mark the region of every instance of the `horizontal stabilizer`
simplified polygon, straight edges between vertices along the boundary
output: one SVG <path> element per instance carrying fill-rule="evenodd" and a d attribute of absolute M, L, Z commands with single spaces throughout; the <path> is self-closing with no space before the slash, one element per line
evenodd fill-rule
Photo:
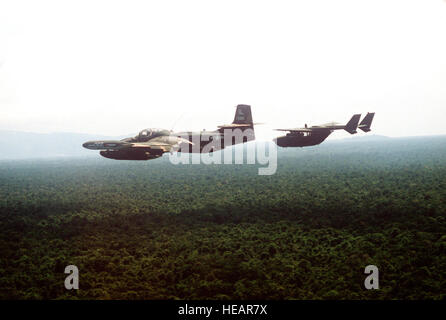
<path fill-rule="evenodd" d="M 228 128 L 232 129 L 237 128 L 241 128 L 252 127 L 252 124 L 236 124 L 232 123 L 234 124 L 230 124 L 218 126 L 218 128 Z"/>
<path fill-rule="evenodd" d="M 281 131 L 298 132 L 311 132 L 315 131 L 313 129 L 305 128 L 295 128 L 293 129 L 273 129 L 276 131 Z"/>

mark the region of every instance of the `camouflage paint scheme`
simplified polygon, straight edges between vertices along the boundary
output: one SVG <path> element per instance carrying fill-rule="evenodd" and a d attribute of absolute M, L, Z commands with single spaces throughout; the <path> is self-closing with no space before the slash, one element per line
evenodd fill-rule
<path fill-rule="evenodd" d="M 233 123 L 228 125 L 219 126 L 217 130 L 213 131 L 191 132 L 184 132 L 174 133 L 168 130 L 151 128 L 142 130 L 137 136 L 118 140 L 111 140 L 89 141 L 84 143 L 82 147 L 92 150 L 100 150 L 100 155 L 107 158 L 119 160 L 146 160 L 155 159 L 162 156 L 164 153 L 177 151 L 182 152 L 211 152 L 222 149 L 226 146 L 250 141 L 255 139 L 253 128 L 251 109 L 250 105 L 238 105 L 236 111 Z M 213 141 L 212 146 L 208 151 L 205 147 Z M 215 143 L 214 139 L 218 139 L 218 144 Z M 230 142 L 224 139 L 230 137 Z M 193 141 L 198 141 L 196 147 Z M 227 135 L 228 131 L 231 135 Z"/>

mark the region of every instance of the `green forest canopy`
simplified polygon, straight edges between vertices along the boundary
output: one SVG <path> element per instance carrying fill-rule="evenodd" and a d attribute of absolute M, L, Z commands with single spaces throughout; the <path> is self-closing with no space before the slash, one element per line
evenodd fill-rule
<path fill-rule="evenodd" d="M 399 299 L 444 299 L 446 284 L 446 136 L 327 144 L 312 148 L 280 150 L 277 173 L 271 176 L 258 176 L 256 165 L 172 165 L 166 157 L 146 162 L 115 161 L 102 158 L 0 161 L 0 298 L 5 299 Z M 71 263 L 79 267 L 81 289 L 69 291 L 64 288 L 64 267 Z M 380 290 L 364 289 L 364 267 L 371 264 L 378 266 L 380 273 Z"/>

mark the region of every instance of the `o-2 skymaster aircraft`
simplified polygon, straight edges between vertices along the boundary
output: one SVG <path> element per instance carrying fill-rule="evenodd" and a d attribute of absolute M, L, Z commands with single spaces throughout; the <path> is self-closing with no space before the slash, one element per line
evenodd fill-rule
<path fill-rule="evenodd" d="M 286 129 L 274 129 L 278 131 L 289 131 L 289 133 L 284 136 L 275 138 L 274 141 L 279 147 L 303 147 L 317 145 L 321 143 L 335 130 L 343 129 L 352 134 L 356 134 L 358 128 L 365 132 L 369 132 L 375 113 L 368 113 L 360 123 L 359 122 L 361 114 L 355 114 L 345 126 L 334 122 L 316 126 L 308 127 L 306 124 L 304 128 Z"/>
<path fill-rule="evenodd" d="M 120 140 L 109 140 L 91 141 L 83 143 L 83 147 L 92 150 L 101 150 L 100 155 L 107 158 L 119 160 L 149 160 L 158 158 L 167 152 L 195 152 L 199 153 L 212 152 L 223 149 L 227 146 L 233 145 L 250 141 L 255 139 L 251 110 L 250 105 L 238 105 L 235 114 L 234 120 L 231 124 L 219 126 L 217 130 L 213 131 L 191 132 L 183 132 L 175 133 L 169 130 L 151 128 L 142 130 L 137 136 L 127 138 Z"/>

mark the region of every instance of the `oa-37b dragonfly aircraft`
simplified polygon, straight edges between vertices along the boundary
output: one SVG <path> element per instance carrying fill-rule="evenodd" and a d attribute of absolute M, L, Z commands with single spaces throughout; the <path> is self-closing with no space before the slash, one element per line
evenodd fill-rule
<path fill-rule="evenodd" d="M 174 133 L 171 131 L 163 129 L 143 129 L 137 136 L 126 138 L 121 140 L 95 141 L 90 141 L 83 144 L 83 147 L 93 150 L 101 150 L 100 155 L 107 158 L 119 160 L 146 160 L 155 159 L 162 156 L 164 153 L 177 151 L 182 152 L 197 152 L 197 153 L 217 151 L 231 145 L 247 142 L 255 139 L 251 110 L 250 105 L 238 105 L 235 114 L 234 120 L 231 124 L 219 126 L 217 130 L 213 131 L 189 132 L 184 132 Z M 237 128 L 242 139 L 237 139 L 232 135 L 226 135 L 227 131 L 234 132 Z M 212 144 L 211 148 L 205 148 L 208 144 Z M 225 136 L 228 140 L 230 136 L 230 141 L 225 141 Z M 197 141 L 198 145 L 194 145 Z"/>
<path fill-rule="evenodd" d="M 369 132 L 375 113 L 368 113 L 360 123 L 359 122 L 361 115 L 356 113 L 345 126 L 334 122 L 316 126 L 308 127 L 306 124 L 304 128 L 286 129 L 274 129 L 278 131 L 289 131 L 289 133 L 284 136 L 275 138 L 274 141 L 279 147 L 303 147 L 317 145 L 321 143 L 335 130 L 343 129 L 352 134 L 356 134 L 358 128 L 365 132 Z"/>

